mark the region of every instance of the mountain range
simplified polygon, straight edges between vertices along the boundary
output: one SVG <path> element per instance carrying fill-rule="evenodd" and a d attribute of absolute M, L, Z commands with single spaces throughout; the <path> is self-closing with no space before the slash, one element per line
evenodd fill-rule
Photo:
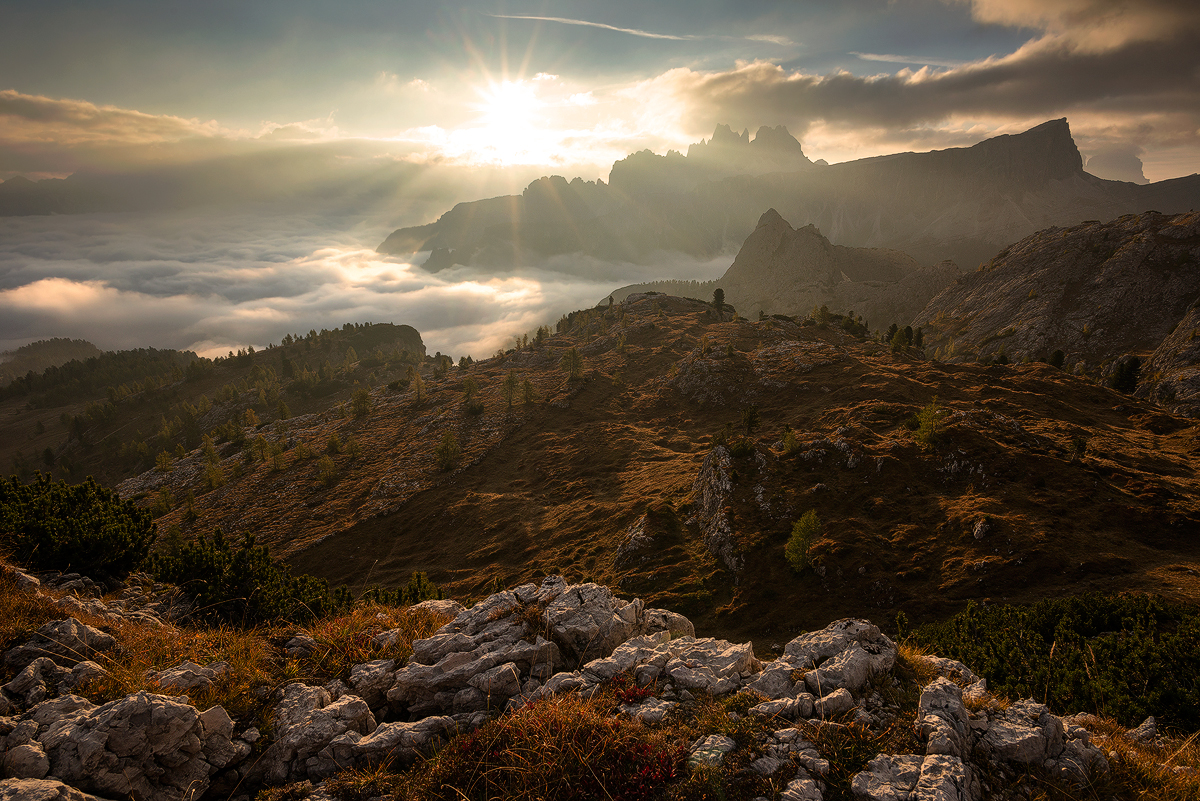
<path fill-rule="evenodd" d="M 814 225 L 836 245 L 898 249 L 927 265 L 949 260 L 967 268 L 989 260 L 998 250 L 1040 229 L 1153 210 L 1168 213 L 1187 211 L 1200 204 L 1200 175 L 1145 184 L 1106 180 L 1087 174 L 1065 118 L 1049 121 L 1020 134 L 996 136 L 970 147 L 920 153 L 903 153 L 827 165 L 808 161 L 799 143 L 782 129 L 761 129 L 753 140 L 720 126 L 710 141 L 689 149 L 688 155 L 638 153 L 614 164 L 608 183 L 550 176 L 531 183 L 523 193 L 456 205 L 431 224 L 396 230 L 378 248 L 379 253 L 401 255 L 430 251 L 425 267 L 432 271 L 463 263 L 498 270 L 552 255 L 580 253 L 602 259 L 650 264 L 663 252 L 678 252 L 701 259 L 734 252 L 754 230 L 761 213 L 772 207 L 795 227 Z"/>

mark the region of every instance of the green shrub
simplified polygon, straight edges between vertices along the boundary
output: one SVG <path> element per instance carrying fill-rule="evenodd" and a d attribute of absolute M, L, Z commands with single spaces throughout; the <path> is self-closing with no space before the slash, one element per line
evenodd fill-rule
<path fill-rule="evenodd" d="M 442 440 L 435 450 L 435 455 L 438 467 L 443 472 L 451 470 L 456 465 L 461 454 L 461 448 L 456 439 L 451 431 L 447 431 L 443 436 Z"/>
<path fill-rule="evenodd" d="M 735 458 L 744 458 L 754 454 L 753 442 L 748 438 L 743 437 L 730 444 L 729 449 L 730 455 Z"/>
<path fill-rule="evenodd" d="M 968 604 L 966 610 L 947 621 L 919 627 L 913 635 L 921 645 L 940 656 L 959 660 L 987 679 L 989 691 L 1012 698 L 1030 697 L 1048 704 L 1058 714 L 1088 712 L 1115 718 L 1127 726 L 1135 725 L 1152 713 L 1162 722 L 1192 731 L 1200 729 L 1200 676 L 1194 667 L 1200 663 L 1200 607 L 1172 604 L 1159 597 L 1090 594 L 1042 601 L 1026 606 Z"/>
<path fill-rule="evenodd" d="M 351 402 L 352 412 L 355 418 L 363 418 L 370 414 L 372 407 L 371 399 L 368 390 L 363 387 L 354 391 Z"/>
<path fill-rule="evenodd" d="M 0 480 L 0 547 L 10 551 L 14 560 L 32 569 L 74 571 L 99 579 L 122 577 L 142 563 L 155 537 L 155 528 L 149 511 L 137 508 L 132 501 L 123 501 L 112 491 L 98 486 L 90 477 L 81 484 L 53 483 L 49 475 L 37 473 L 29 485 L 22 484 L 15 476 Z"/>
<path fill-rule="evenodd" d="M 915 439 L 920 443 L 927 446 L 933 446 L 941 436 L 944 429 L 944 419 L 949 412 L 938 404 L 936 395 L 931 402 L 916 413 L 910 421 L 914 430 Z"/>
<path fill-rule="evenodd" d="M 292 576 L 288 567 L 272 561 L 267 546 L 257 546 L 252 535 L 246 533 L 240 547 L 233 548 L 218 528 L 210 539 L 202 535 L 196 540 L 185 544 L 174 554 L 154 555 L 150 561 L 150 570 L 157 580 L 176 584 L 196 602 L 195 614 L 202 618 L 248 626 L 279 619 L 301 622 L 349 607 L 352 598 L 347 590 L 340 588 L 331 595 L 326 582 L 307 575 Z"/>
<path fill-rule="evenodd" d="M 338 481 L 338 472 L 335 464 L 329 456 L 325 455 L 318 460 L 316 467 L 318 480 L 326 486 L 329 487 L 333 486 Z"/>
<path fill-rule="evenodd" d="M 819 533 L 821 525 L 815 510 L 809 510 L 794 524 L 785 549 L 785 555 L 789 563 L 795 571 L 799 572 L 810 566 L 809 552 Z"/>

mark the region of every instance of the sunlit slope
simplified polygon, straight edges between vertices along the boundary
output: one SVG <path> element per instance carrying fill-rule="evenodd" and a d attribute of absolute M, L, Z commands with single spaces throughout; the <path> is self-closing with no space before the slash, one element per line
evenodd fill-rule
<path fill-rule="evenodd" d="M 459 596 L 478 596 L 496 582 L 507 585 L 555 572 L 604 582 L 698 619 L 717 632 L 765 641 L 847 614 L 937 618 L 972 600 L 1016 601 L 1089 589 L 1139 589 L 1198 599 L 1200 489 L 1194 467 L 1200 439 L 1193 423 L 1046 365 L 947 365 L 850 335 L 837 317 L 825 326 L 782 319 L 719 319 L 706 303 L 662 296 L 636 297 L 621 305 L 576 313 L 544 342 L 435 377 L 426 367 L 420 401 L 414 387 L 371 390 L 369 408 L 357 418 L 351 404 L 262 429 L 267 459 L 226 447 L 218 455 L 226 483 L 206 490 L 204 455 L 197 450 L 167 472 L 153 471 L 121 488 L 150 502 L 167 486 L 177 505 L 158 522 L 191 535 L 214 528 L 250 533 L 304 571 L 351 584 L 396 583 L 420 569 Z M 792 523 L 812 509 L 821 525 L 808 553 L 810 566 L 796 573 L 783 554 Z M 572 347 L 582 358 L 581 374 L 572 380 L 562 365 Z M 754 407 L 759 421 L 746 439 L 743 410 Z M 913 417 L 921 411 L 939 423 L 922 433 Z M 192 490 L 194 518 L 179 499 Z M 730 447 L 713 452 L 714 433 Z"/>

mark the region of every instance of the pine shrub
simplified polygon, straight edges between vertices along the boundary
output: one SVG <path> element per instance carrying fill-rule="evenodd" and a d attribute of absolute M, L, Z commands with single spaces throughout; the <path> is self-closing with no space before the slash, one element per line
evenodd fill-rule
<path fill-rule="evenodd" d="M 69 485 L 62 481 L 53 482 L 50 476 L 37 473 L 30 484 L 22 484 L 15 476 L 0 480 L 0 543 L 16 562 L 36 570 L 74 571 L 99 579 L 122 577 L 142 564 L 155 537 L 155 528 L 149 511 L 137 508 L 132 501 L 122 501 L 113 491 L 100 487 L 90 477 L 81 484 Z"/>

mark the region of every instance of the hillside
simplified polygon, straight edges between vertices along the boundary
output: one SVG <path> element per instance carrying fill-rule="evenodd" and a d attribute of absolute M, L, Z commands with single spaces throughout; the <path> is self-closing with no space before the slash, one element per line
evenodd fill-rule
<path fill-rule="evenodd" d="M 750 160 L 745 155 L 769 128 L 761 130 L 754 141 L 717 129 L 713 141 L 686 156 L 638 154 L 614 165 L 608 184 L 552 177 L 533 182 L 524 193 L 459 204 L 431 224 L 394 231 L 379 247 L 379 253 L 405 255 L 431 250 L 427 269 L 436 270 L 455 264 L 471 264 L 490 270 L 506 270 L 523 261 L 575 252 L 603 259 L 652 265 L 663 250 L 707 259 L 736 250 L 753 231 L 761 214 L 771 207 L 798 229 L 813 224 L 836 245 L 900 250 L 926 265 L 949 260 L 968 268 L 987 260 L 1002 248 L 1041 229 L 1156 209 L 1167 214 L 1187 211 L 1200 204 L 1200 175 L 1143 185 L 1100 179 L 1085 172 L 1066 119 L 1049 121 L 1021 134 L 996 136 L 970 147 L 920 153 L 901 153 L 828 165 L 809 164 L 797 142 L 793 149 L 775 132 L 766 137 L 791 165 L 761 172 L 767 162 Z M 724 161 L 725 178 L 711 166 Z M 711 147 L 714 142 L 727 143 L 729 150 Z"/>
<path fill-rule="evenodd" d="M 913 324 L 925 327 L 927 345 L 948 361 L 993 360 L 1003 351 L 1009 360 L 1046 359 L 1059 350 L 1068 369 L 1112 381 L 1118 367 L 1136 356 L 1142 364 L 1138 394 L 1193 417 L 1200 409 L 1200 387 L 1195 386 L 1197 321 L 1195 308 L 1200 298 L 1200 213 L 1169 215 L 1149 212 L 1104 223 L 1093 221 L 1066 229 L 1050 228 L 1015 243 L 978 270 L 947 286 L 917 317 Z"/>
<path fill-rule="evenodd" d="M 559 332 L 514 352 L 435 375 L 426 364 L 420 400 L 414 386 L 374 389 L 356 414 L 352 404 L 247 431 L 245 445 L 219 444 L 206 456 L 202 448 L 120 485 L 121 494 L 149 507 L 170 497 L 158 524 L 190 536 L 220 527 L 231 533 L 249 531 L 300 570 L 340 583 L 397 585 L 419 570 L 460 598 L 556 573 L 596 580 L 689 616 L 711 632 L 767 645 L 850 613 L 890 619 L 900 610 L 916 621 L 942 618 L 970 600 L 1018 602 L 1111 586 L 1158 591 L 1176 599 L 1200 599 L 1200 546 L 1190 534 L 1200 522 L 1200 495 L 1195 469 L 1200 433 L 1192 422 L 1042 363 L 1003 366 L 935 363 L 911 348 L 898 353 L 841 329 L 850 321 L 720 320 L 704 303 L 662 296 L 634 296 L 617 306 L 573 313 L 561 322 Z M 792 524 L 811 509 L 821 522 L 807 555 L 811 566 L 796 574 L 783 555 Z M 578 379 L 572 379 L 561 365 L 572 347 L 583 357 Z M 741 439 L 750 407 L 751 437 Z M 513 406 L 503 397 L 510 374 Z"/>
<path fill-rule="evenodd" d="M 0 462 L 27 479 L 36 469 L 77 482 L 90 475 L 109 485 L 153 467 L 159 457 L 197 448 L 207 434 L 218 441 L 237 438 L 261 424 L 287 416 L 323 410 L 349 399 L 355 389 L 404 376 L 408 366 L 426 358 L 419 332 L 407 325 L 347 323 L 343 328 L 287 336 L 281 344 L 256 352 L 252 348 L 217 359 L 198 358 L 194 353 L 149 348 L 109 352 L 21 376 L 0 389 Z"/>
<path fill-rule="evenodd" d="M 84 340 L 75 340 L 64 338 L 54 338 L 47 340 L 40 340 L 0 354 L 0 387 L 9 384 L 16 378 L 32 372 L 41 373 L 49 367 L 56 367 L 74 359 L 82 360 L 101 354 L 101 350 L 91 343 Z"/>

